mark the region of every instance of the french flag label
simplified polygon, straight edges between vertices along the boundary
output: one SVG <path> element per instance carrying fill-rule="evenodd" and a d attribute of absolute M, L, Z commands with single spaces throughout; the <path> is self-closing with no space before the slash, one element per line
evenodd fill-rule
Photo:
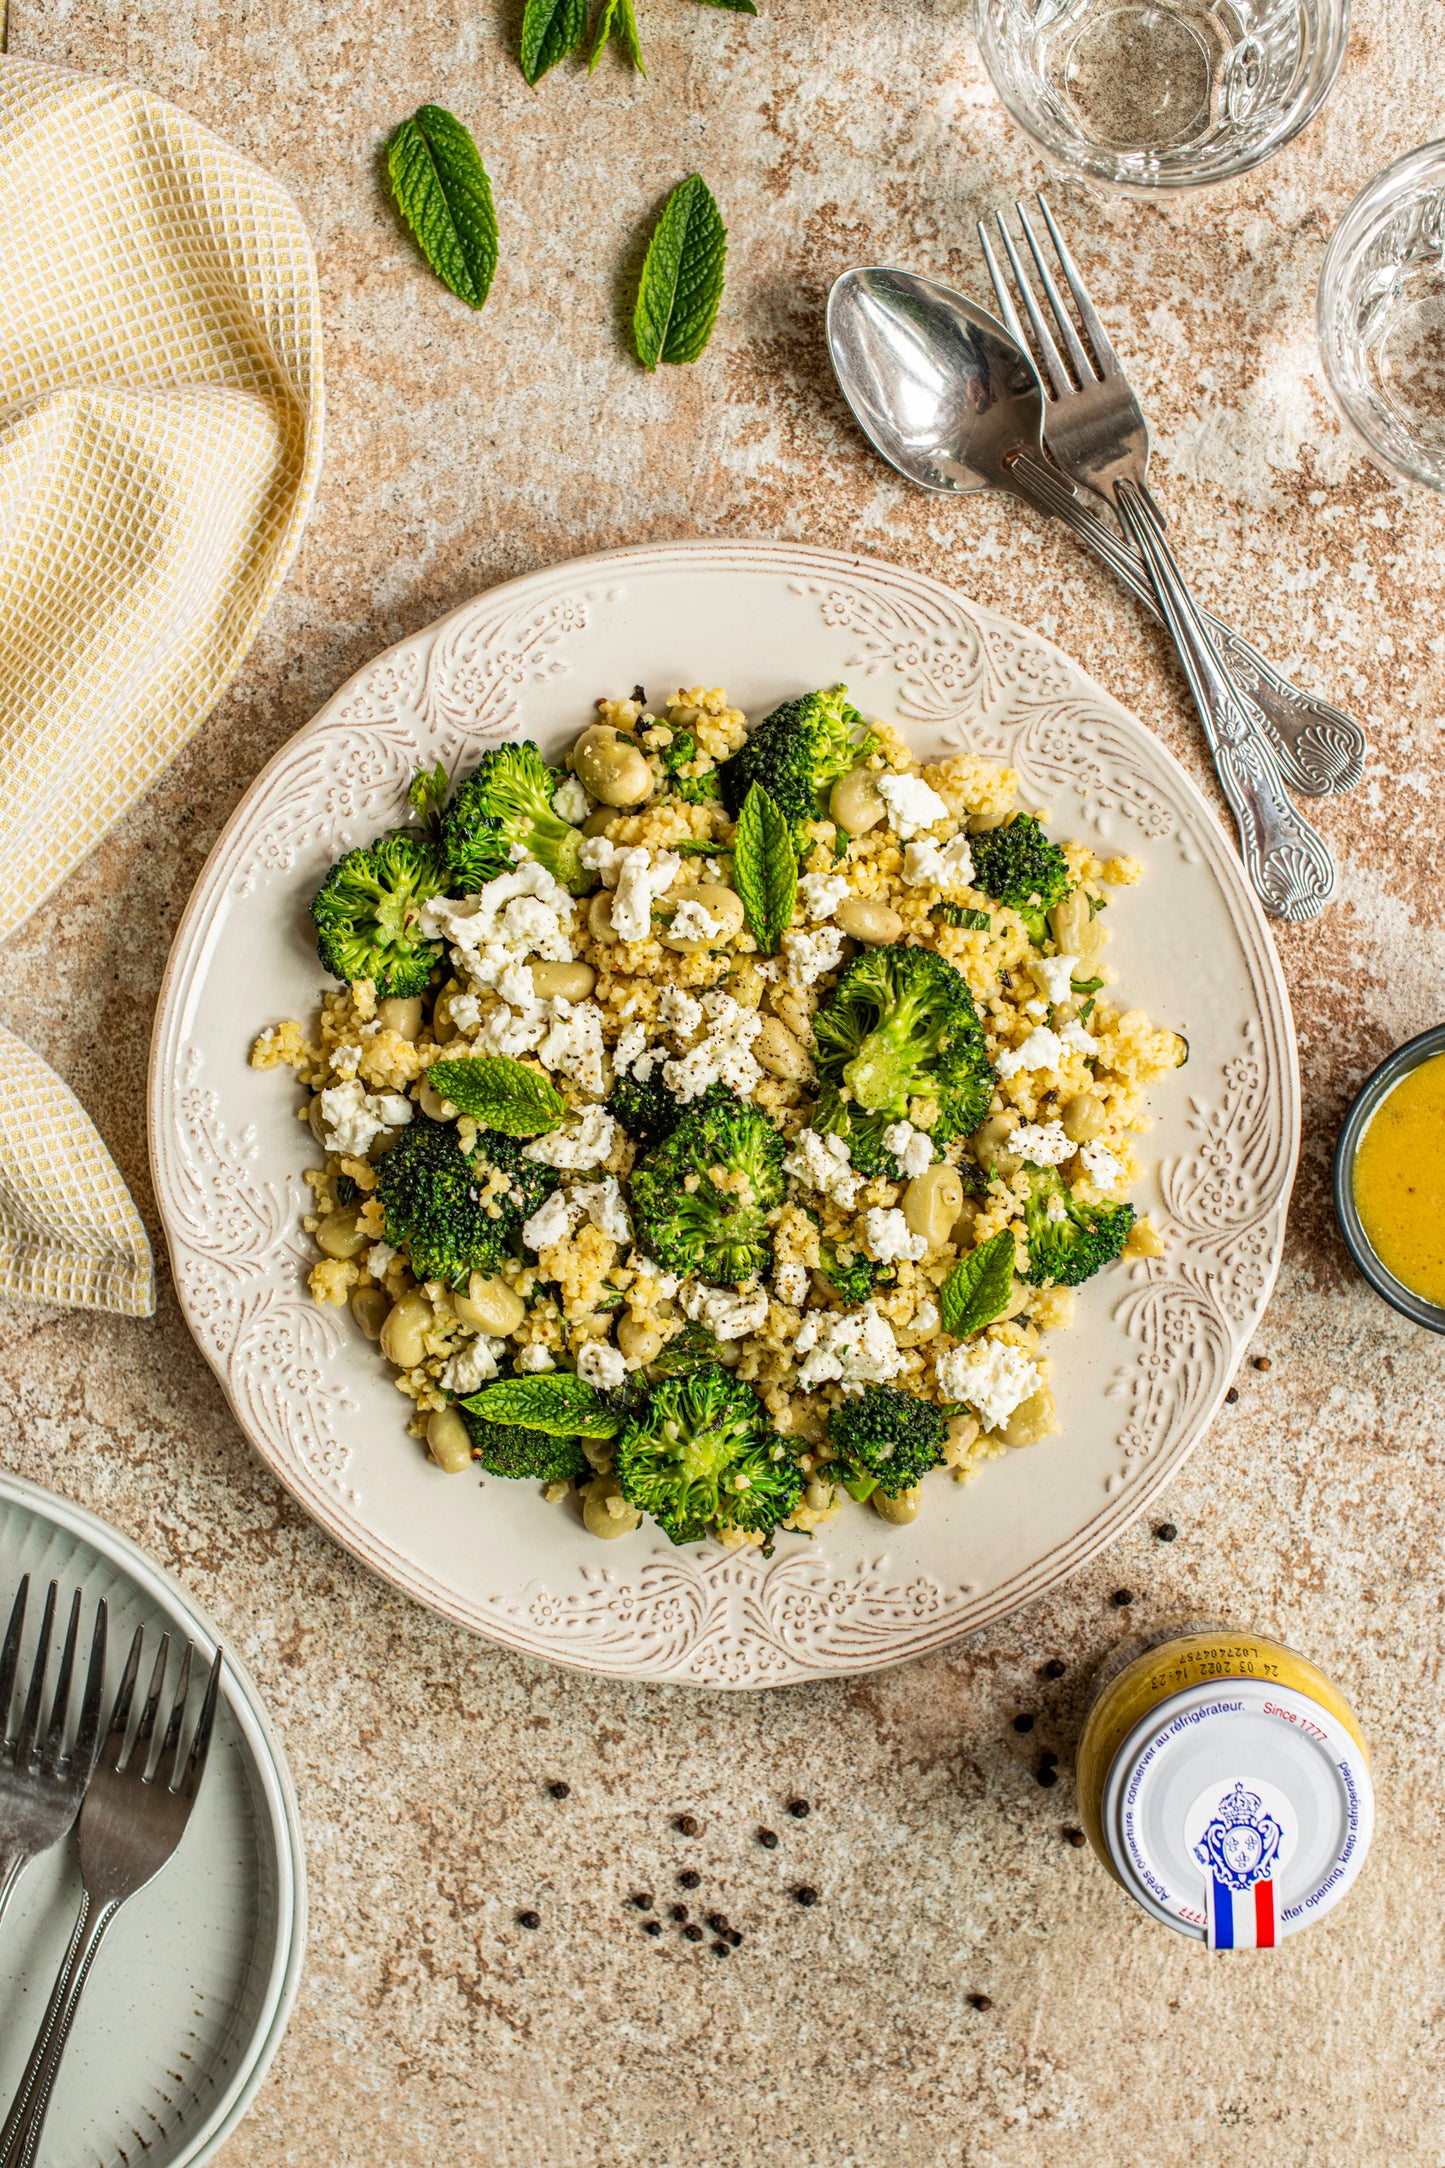
<path fill-rule="evenodd" d="M 1259 1794 L 1238 1783 L 1223 1794 L 1193 1851 L 1205 1873 L 1207 1941 L 1212 1949 L 1261 1949 L 1276 1947 L 1275 1872 L 1281 1862 L 1282 1825 L 1265 1807 Z"/>

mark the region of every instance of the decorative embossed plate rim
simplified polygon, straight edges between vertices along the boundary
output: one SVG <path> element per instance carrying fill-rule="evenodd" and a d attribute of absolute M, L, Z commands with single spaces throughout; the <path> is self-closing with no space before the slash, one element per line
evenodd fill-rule
<path fill-rule="evenodd" d="M 388 651 L 349 681 L 261 773 L 215 846 L 177 934 L 157 1016 L 150 1085 L 152 1163 L 178 1290 L 189 1324 L 261 1456 L 324 1527 L 363 1562 L 448 1617 L 522 1651 L 605 1673 L 741 1688 L 867 1670 L 917 1655 L 1039 1596 L 1114 1540 L 1171 1477 L 1208 1426 L 1276 1277 L 1298 1144 L 1298 1076 L 1288 999 L 1269 931 L 1216 816 L 1170 753 L 1052 645 L 915 572 L 801 545 L 698 542 L 618 551 L 548 569 L 486 593 Z M 687 679 L 724 683 L 746 709 L 843 676 L 863 708 L 895 717 L 921 751 L 960 745 L 1013 760 L 1027 799 L 1106 851 L 1137 847 L 1149 865 L 1148 907 L 1118 914 L 1121 991 L 1192 1038 L 1191 1066 L 1159 1087 L 1158 1168 L 1148 1206 L 1170 1233 L 1166 1255 L 1082 1290 L 1079 1326 L 1053 1343 L 1067 1435 L 992 1463 L 973 1485 L 934 1484 L 925 1517 L 899 1530 L 852 1506 L 814 1542 L 785 1538 L 771 1563 L 708 1545 L 676 1551 L 651 1528 L 603 1547 L 525 1487 L 488 1482 L 476 1516 L 442 1507 L 460 1493 L 403 1438 L 401 1403 L 341 1316 L 309 1302 L 293 1097 L 244 1059 L 260 1022 L 313 1009 L 321 977 L 306 938 L 304 906 L 331 857 L 399 817 L 412 764 L 460 761 L 483 742 L 529 733 L 552 753 L 577 730 L 599 691 Z"/>

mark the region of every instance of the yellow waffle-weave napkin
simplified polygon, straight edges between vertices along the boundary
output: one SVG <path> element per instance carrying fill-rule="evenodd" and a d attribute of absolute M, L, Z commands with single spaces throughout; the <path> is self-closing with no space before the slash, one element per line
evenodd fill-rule
<path fill-rule="evenodd" d="M 156 776 L 209 712 L 234 674 L 295 552 L 320 472 L 322 426 L 319 299 L 314 257 L 296 205 L 278 183 L 178 110 L 134 88 L 7 56 L 0 60 L 0 939 L 22 922 Z M 142 1227 L 97 1134 L 60 1080 L 7 1033 L 0 1044 L 0 1291 L 146 1314 L 154 1305 L 151 1260 Z"/>

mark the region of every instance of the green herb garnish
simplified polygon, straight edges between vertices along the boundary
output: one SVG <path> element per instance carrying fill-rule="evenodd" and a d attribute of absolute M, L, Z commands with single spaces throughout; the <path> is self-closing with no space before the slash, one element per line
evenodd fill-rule
<path fill-rule="evenodd" d="M 727 233 L 717 206 L 703 178 L 695 173 L 679 184 L 667 199 L 649 243 L 634 311 L 634 335 L 639 359 L 651 371 L 661 363 L 680 364 L 698 360 L 712 333 L 724 286 Z"/>
<path fill-rule="evenodd" d="M 437 105 L 424 105 L 394 132 L 387 149 L 388 174 L 399 209 L 432 271 L 469 306 L 479 310 L 487 299 L 498 261 L 498 229 L 488 176 L 470 132 L 451 113 Z"/>
<path fill-rule="evenodd" d="M 518 1061 L 502 1056 L 477 1056 L 433 1064 L 427 1075 L 433 1090 L 481 1126 L 506 1135 L 532 1137 L 553 1131 L 567 1118 L 567 1103 L 550 1081 Z"/>
<path fill-rule="evenodd" d="M 502 1380 L 461 1401 L 464 1408 L 490 1421 L 559 1436 L 603 1438 L 614 1436 L 622 1427 L 622 1419 L 593 1387 L 569 1372 L 551 1375 Z"/>
<path fill-rule="evenodd" d="M 739 817 L 734 847 L 734 883 L 745 909 L 752 934 L 765 954 L 774 954 L 794 912 L 798 881 L 797 861 L 787 818 L 761 785 L 754 783 L 750 789 Z"/>
<path fill-rule="evenodd" d="M 933 915 L 939 917 L 950 926 L 979 931 L 988 931 L 991 927 L 991 914 L 979 910 L 946 902 L 939 905 Z"/>
<path fill-rule="evenodd" d="M 968 1339 L 982 1330 L 1002 1314 L 1011 1296 L 1015 1264 L 1015 1243 L 1012 1231 L 1006 1227 L 954 1266 L 940 1290 L 939 1301 L 943 1329 L 955 1338 Z"/>

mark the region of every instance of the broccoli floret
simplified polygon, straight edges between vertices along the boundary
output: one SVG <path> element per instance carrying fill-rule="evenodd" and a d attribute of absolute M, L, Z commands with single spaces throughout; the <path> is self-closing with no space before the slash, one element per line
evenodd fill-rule
<path fill-rule="evenodd" d="M 705 804 L 718 797 L 718 769 L 710 766 L 700 775 L 684 776 L 679 772 L 683 767 L 694 764 L 699 756 L 695 737 L 690 732 L 679 731 L 662 751 L 662 759 L 672 793 L 690 804 Z"/>
<path fill-rule="evenodd" d="M 1057 1168 L 1029 1166 L 1030 1192 L 1025 1208 L 1029 1264 L 1024 1277 L 1036 1284 L 1078 1285 L 1120 1257 L 1136 1218 L 1132 1204 L 1094 1204 L 1077 1201 L 1064 1184 Z"/>
<path fill-rule="evenodd" d="M 820 815 L 823 793 L 877 745 L 860 713 L 848 702 L 844 685 L 785 702 L 760 723 L 744 744 L 718 771 L 723 800 L 730 814 L 736 819 L 753 783 L 760 784 L 795 826 Z"/>
<path fill-rule="evenodd" d="M 857 1250 L 847 1262 L 839 1260 L 836 1245 L 825 1240 L 820 1242 L 820 1270 L 848 1307 L 857 1307 L 866 1303 L 880 1284 L 895 1277 L 887 1268 Z"/>
<path fill-rule="evenodd" d="M 436 846 L 415 832 L 395 831 L 347 853 L 335 864 L 309 907 L 317 931 L 319 960 L 333 976 L 350 984 L 363 980 L 373 981 L 378 999 L 414 996 L 424 992 L 442 951 L 440 942 L 423 938 L 420 928 L 422 907 L 446 887 L 446 867 Z"/>
<path fill-rule="evenodd" d="M 435 1122 L 419 1114 L 380 1163 L 377 1185 L 389 1244 L 406 1247 L 418 1280 L 436 1279 L 451 1287 L 463 1287 L 473 1269 L 493 1274 L 507 1258 L 521 1255 L 521 1225 L 557 1187 L 557 1171 L 522 1156 L 524 1140 L 489 1131 L 480 1132 L 469 1155 L 462 1151 L 455 1124 Z M 498 1189 L 492 1178 L 498 1173 L 506 1177 L 506 1187 Z"/>
<path fill-rule="evenodd" d="M 837 1133 L 849 1141 L 854 1166 L 865 1173 L 900 1171 L 881 1141 L 885 1128 L 909 1117 L 914 1098 L 931 1101 L 937 1113 L 930 1132 L 938 1149 L 973 1130 L 987 1111 L 996 1080 L 967 981 L 945 958 L 928 949 L 889 944 L 862 952 L 842 975 L 829 1002 L 813 1018 L 820 1091 L 813 1125 L 821 1131 Z"/>
<path fill-rule="evenodd" d="M 671 1272 L 697 1275 L 716 1284 L 742 1282 L 763 1271 L 769 1259 L 768 1216 L 784 1200 L 783 1139 L 763 1113 L 723 1093 L 719 1103 L 690 1106 L 670 1134 L 633 1169 L 631 1197 L 641 1247 Z M 715 1169 L 723 1177 L 743 1178 L 740 1186 L 720 1186 L 711 1178 Z"/>
<path fill-rule="evenodd" d="M 1021 813 L 1005 826 L 970 838 L 975 888 L 1018 911 L 1036 945 L 1045 939 L 1045 915 L 1067 895 L 1075 883 L 1063 851 L 1048 839 L 1039 820 Z"/>
<path fill-rule="evenodd" d="M 477 1458 L 488 1472 L 510 1479 L 550 1482 L 575 1480 L 590 1473 L 590 1465 L 579 1440 L 493 1421 L 467 1408 L 463 1402 L 456 1404 L 473 1442 Z"/>
<path fill-rule="evenodd" d="M 660 1353 L 646 1368 L 648 1381 L 654 1383 L 666 1377 L 680 1377 L 715 1364 L 719 1356 L 719 1345 L 713 1334 L 699 1322 L 689 1322 L 666 1344 Z"/>
<path fill-rule="evenodd" d="M 731 1102 L 733 1095 L 718 1081 L 709 1086 L 701 1098 L 685 1106 L 664 1082 L 660 1059 L 643 1083 L 626 1074 L 619 1074 L 605 1106 L 639 1148 L 650 1151 L 675 1129 L 686 1112 Z"/>
<path fill-rule="evenodd" d="M 868 1384 L 860 1396 L 848 1397 L 829 1417 L 829 1438 L 838 1457 L 837 1472 L 852 1496 L 863 1501 L 877 1488 L 893 1498 L 917 1484 L 927 1472 L 941 1464 L 945 1422 L 936 1406 L 888 1385 Z"/>
<path fill-rule="evenodd" d="M 618 1437 L 614 1464 L 621 1492 L 631 1505 L 650 1514 L 677 1545 L 702 1540 L 710 1524 L 768 1534 L 796 1506 L 803 1489 L 803 1476 L 771 1429 L 756 1394 L 721 1365 L 711 1364 L 686 1376 L 668 1378 L 657 1384 Z"/>
<path fill-rule="evenodd" d="M 511 846 L 523 848 L 574 895 L 596 886 L 597 877 L 580 864 L 581 833 L 554 810 L 551 800 L 565 778 L 544 763 L 535 744 L 529 741 L 502 745 L 486 753 L 472 775 L 459 787 L 444 817 L 443 836 L 453 885 L 471 892 L 512 867 Z"/>

